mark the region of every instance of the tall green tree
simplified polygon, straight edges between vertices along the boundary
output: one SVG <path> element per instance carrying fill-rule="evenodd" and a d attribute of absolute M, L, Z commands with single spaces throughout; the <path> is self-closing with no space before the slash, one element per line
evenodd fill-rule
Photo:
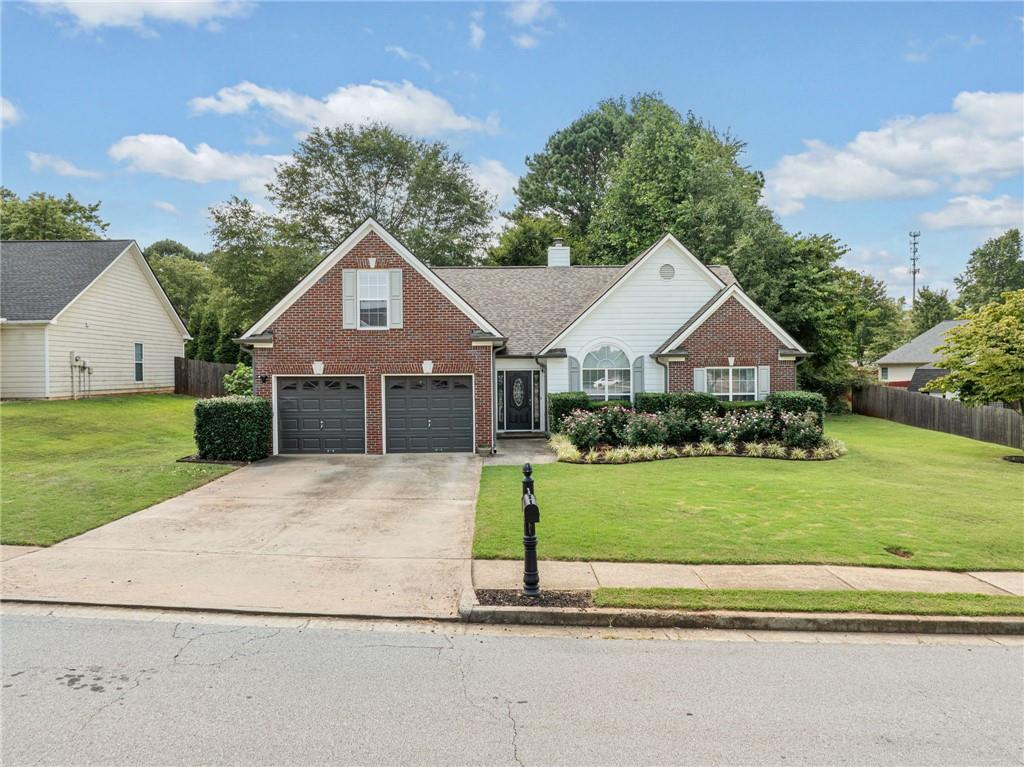
<path fill-rule="evenodd" d="M 89 204 L 80 202 L 69 194 L 60 198 L 41 192 L 35 192 L 22 199 L 7 187 L 0 187 L 0 240 L 92 240 L 102 238 L 109 225 L 99 216 L 100 202 Z"/>
<path fill-rule="evenodd" d="M 743 167 L 738 160 L 744 143 L 713 130 L 691 114 L 685 117 L 661 102 L 651 102 L 638 106 L 635 115 L 637 125 L 610 177 L 607 191 L 601 200 L 588 233 L 588 259 L 595 263 L 624 263 L 668 231 L 674 234 L 702 259 L 709 263 L 722 261 L 757 207 L 763 183 L 762 176 Z"/>
<path fill-rule="evenodd" d="M 523 215 L 512 218 L 513 223 L 502 232 L 496 245 L 489 250 L 487 260 L 491 264 L 507 266 L 546 265 L 547 249 L 556 238 L 561 238 L 574 249 L 574 254 L 579 258 L 579 252 L 575 249 L 579 242 L 570 237 L 566 227 L 552 213 L 543 216 Z"/>
<path fill-rule="evenodd" d="M 933 291 L 927 286 L 923 286 L 918 290 L 915 303 L 911 313 L 911 326 L 910 331 L 913 338 L 921 334 L 943 321 L 954 319 L 957 313 L 956 308 L 948 296 L 948 290 L 941 290 Z"/>
<path fill-rule="evenodd" d="M 929 383 L 925 391 L 953 392 L 967 405 L 979 405 L 1001 401 L 1020 412 L 1024 411 L 1024 289 L 1004 293 L 998 302 L 989 302 L 976 311 L 966 315 L 967 322 L 948 331 L 943 345 L 938 349 L 941 359 L 937 366 L 949 370 L 948 374 Z"/>
<path fill-rule="evenodd" d="M 195 347 L 195 359 L 210 361 L 216 361 L 218 344 L 221 335 L 219 317 L 215 311 L 207 310 L 203 315 Z"/>
<path fill-rule="evenodd" d="M 281 220 L 293 227 L 294 236 L 312 243 L 317 250 L 324 253 L 337 245 L 370 215 L 430 265 L 472 264 L 488 240 L 494 202 L 473 178 L 469 166 L 459 153 L 453 152 L 443 143 L 412 139 L 381 123 L 358 127 L 315 128 L 303 139 L 290 161 L 281 165 L 267 188 L 279 211 Z"/>
<path fill-rule="evenodd" d="M 197 352 L 198 342 L 205 314 L 204 308 L 200 304 L 192 313 L 187 322 L 187 329 L 191 338 L 185 342 L 184 353 L 185 357 L 189 359 L 199 359 Z"/>
<path fill-rule="evenodd" d="M 622 98 L 604 100 L 563 129 L 557 131 L 550 136 L 541 152 L 527 157 L 525 161 L 527 171 L 514 188 L 518 199 L 517 219 L 526 221 L 553 216 L 565 227 L 567 235 L 580 241 L 588 234 L 592 218 L 607 190 L 611 173 L 620 161 L 627 142 L 635 128 L 637 111 L 652 103 L 664 104 L 654 94 L 639 94 L 627 102 Z"/>
<path fill-rule="evenodd" d="M 173 255 L 157 256 L 151 255 L 151 249 L 146 249 L 146 258 L 169 298 L 181 317 L 188 323 L 194 313 L 209 297 L 217 282 L 217 278 L 206 263 L 183 256 Z"/>
<path fill-rule="evenodd" d="M 840 302 L 839 307 L 850 342 L 852 359 L 862 366 L 896 348 L 903 340 L 903 319 L 904 311 L 901 302 L 889 297 L 885 283 L 871 276 L 848 269 L 840 268 L 836 272 Z"/>
<path fill-rule="evenodd" d="M 238 326 L 232 326 L 226 323 L 222 324 L 220 335 L 218 339 L 215 355 L 215 361 L 223 363 L 235 363 L 240 361 L 240 346 L 232 340 L 241 336 L 243 330 Z"/>
<path fill-rule="evenodd" d="M 969 310 L 976 310 L 989 303 L 1000 300 L 1002 293 L 1024 289 L 1024 259 L 1020 229 L 1011 229 L 1002 235 L 987 241 L 972 252 L 964 273 L 955 279 L 960 305 Z"/>
<path fill-rule="evenodd" d="M 144 250 L 145 255 L 149 259 L 168 256 L 179 257 L 194 261 L 201 261 L 205 259 L 205 254 L 193 250 L 184 244 L 172 239 L 163 239 L 153 243 Z"/>

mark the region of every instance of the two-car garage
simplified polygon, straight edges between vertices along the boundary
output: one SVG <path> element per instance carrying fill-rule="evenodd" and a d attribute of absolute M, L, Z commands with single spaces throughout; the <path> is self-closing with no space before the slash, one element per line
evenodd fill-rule
<path fill-rule="evenodd" d="M 367 453 L 366 382 L 362 376 L 340 376 L 336 377 L 278 377 L 276 383 L 277 451 L 282 454 Z M 473 382 L 471 376 L 427 376 L 387 375 L 382 377 L 384 429 L 384 451 L 388 453 L 454 452 L 473 452 Z"/>

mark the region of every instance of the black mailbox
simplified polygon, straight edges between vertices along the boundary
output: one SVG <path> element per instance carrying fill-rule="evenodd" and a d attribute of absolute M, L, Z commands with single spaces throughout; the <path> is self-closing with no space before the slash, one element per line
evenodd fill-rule
<path fill-rule="evenodd" d="M 524 522 L 528 524 L 537 524 L 540 520 L 540 514 L 539 507 L 536 502 L 536 497 L 531 493 L 523 495 L 522 502 L 523 514 Z"/>

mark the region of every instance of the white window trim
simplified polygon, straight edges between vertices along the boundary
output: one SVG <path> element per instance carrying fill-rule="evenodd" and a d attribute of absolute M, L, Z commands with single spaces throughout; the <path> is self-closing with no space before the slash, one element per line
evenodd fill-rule
<path fill-rule="evenodd" d="M 357 269 L 356 286 L 356 324 L 358 330 L 371 331 L 375 331 L 388 330 L 390 326 L 390 276 L 389 272 L 385 270 L 367 269 Z M 380 274 L 384 275 L 385 281 L 385 296 L 384 300 L 385 308 L 385 320 L 383 325 L 379 326 L 363 326 L 361 318 L 361 303 L 363 299 L 362 293 L 361 278 L 363 274 Z M 380 300 L 378 299 L 366 299 L 369 300 Z"/>
<path fill-rule="evenodd" d="M 626 368 L 589 368 L 585 366 L 586 357 L 590 354 L 605 346 L 611 346 L 625 355 L 628 363 L 631 358 L 630 352 L 624 344 L 612 339 L 598 341 L 585 351 L 580 358 L 580 386 L 592 401 L 601 401 L 632 402 L 634 397 L 632 369 L 632 365 L 628 364 Z M 624 394 L 614 395 L 614 399 L 609 398 L 607 388 L 605 388 L 603 399 L 587 391 L 583 381 L 585 370 L 604 370 L 604 379 L 607 379 L 609 370 L 624 370 L 629 378 L 629 390 L 628 397 Z"/>
<path fill-rule="evenodd" d="M 145 363 L 144 342 L 133 342 L 133 380 L 137 383 L 143 383 L 145 380 Z M 137 376 L 137 365 L 142 365 L 142 377 Z M 136 359 L 136 350 L 141 351 L 140 355 L 141 359 Z"/>
<path fill-rule="evenodd" d="M 880 380 L 888 380 L 889 374 L 889 369 L 886 365 L 879 368 Z"/>
<path fill-rule="evenodd" d="M 757 399 L 758 387 L 758 370 L 757 366 L 719 366 L 705 368 L 705 385 L 706 393 L 710 394 L 720 401 L 752 401 Z M 728 379 L 729 381 L 729 390 L 727 396 L 715 393 L 711 391 L 711 380 L 709 372 L 713 370 L 717 371 L 722 370 L 729 371 Z M 733 383 L 734 379 L 733 372 L 737 370 L 752 370 L 754 375 L 752 392 L 735 392 Z M 754 400 L 738 400 L 734 398 L 737 396 L 752 396 Z"/>

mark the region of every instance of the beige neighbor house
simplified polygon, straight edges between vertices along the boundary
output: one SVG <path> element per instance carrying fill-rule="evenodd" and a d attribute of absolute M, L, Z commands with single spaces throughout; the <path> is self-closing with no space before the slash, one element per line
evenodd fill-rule
<path fill-rule="evenodd" d="M 949 330 L 962 324 L 967 320 L 951 320 L 941 322 L 908 342 L 877 360 L 879 380 L 886 385 L 904 388 L 916 392 L 932 380 L 945 375 L 949 372 L 936 366 L 941 357 L 935 350 L 944 343 L 946 334 Z"/>
<path fill-rule="evenodd" d="M 0 243 L 0 399 L 59 399 L 102 394 L 174 391 L 174 357 L 183 355 L 189 333 L 133 240 L 99 240 L 95 241 L 7 241 Z"/>

